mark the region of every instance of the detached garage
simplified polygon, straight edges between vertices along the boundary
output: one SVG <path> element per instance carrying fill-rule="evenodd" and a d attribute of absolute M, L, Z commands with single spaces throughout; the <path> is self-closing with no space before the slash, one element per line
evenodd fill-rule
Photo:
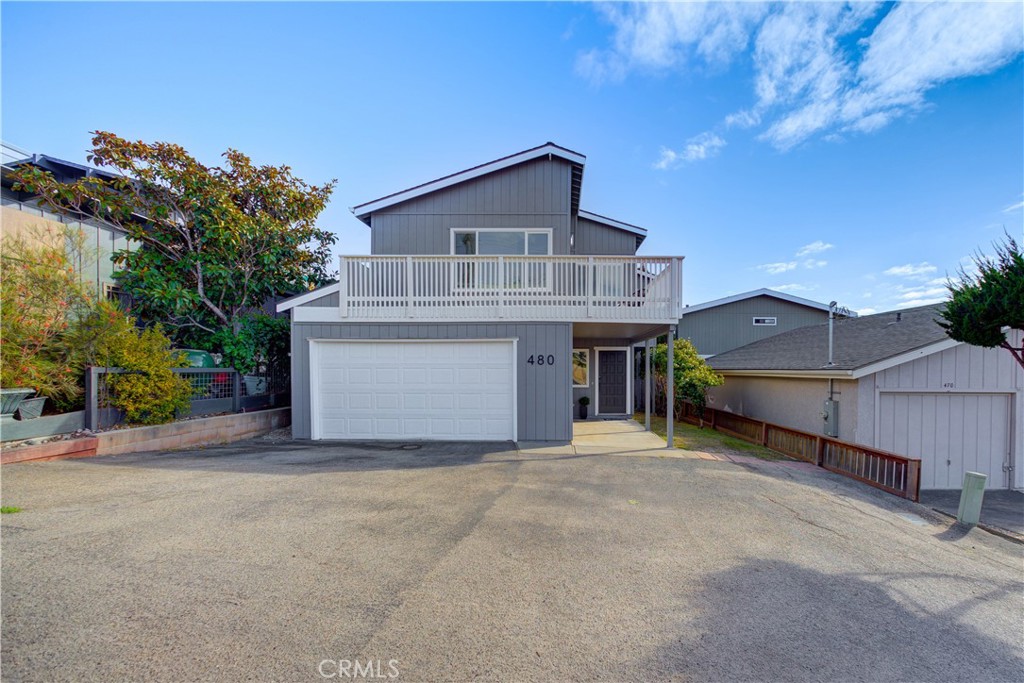
<path fill-rule="evenodd" d="M 890 392 L 878 393 L 878 448 L 922 459 L 921 485 L 923 489 L 960 489 L 965 471 L 986 472 L 988 489 L 1005 488 L 1009 486 L 1012 426 L 1011 415 L 1012 395 L 999 393 L 974 393 Z"/>
<path fill-rule="evenodd" d="M 713 407 L 798 429 L 834 435 L 839 438 L 922 460 L 921 489 L 960 489 L 965 471 L 986 473 L 988 489 L 1024 488 L 1024 371 L 1006 350 L 975 347 L 951 340 L 936 323 L 940 306 L 927 306 L 907 310 L 840 320 L 835 323 L 832 366 L 828 364 L 828 324 L 804 327 L 709 358 L 709 363 L 725 376 L 725 384 L 709 392 Z M 1018 333 L 1014 333 L 1013 346 L 1023 345 Z"/>
<path fill-rule="evenodd" d="M 421 439 L 444 440 L 516 440 L 515 340 L 380 340 L 348 341 L 311 339 L 310 344 L 312 439 Z"/>

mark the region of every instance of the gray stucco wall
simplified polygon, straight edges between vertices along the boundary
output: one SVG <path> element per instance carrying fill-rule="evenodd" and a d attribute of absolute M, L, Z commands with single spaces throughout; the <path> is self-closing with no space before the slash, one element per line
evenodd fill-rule
<path fill-rule="evenodd" d="M 775 378 L 726 376 L 724 385 L 709 390 L 709 406 L 815 434 L 823 434 L 823 421 L 821 416 L 824 400 L 828 398 L 828 379 Z M 855 441 L 858 418 L 858 383 L 852 380 L 834 380 L 833 399 L 839 402 L 839 439 Z"/>
<path fill-rule="evenodd" d="M 570 213 L 570 163 L 564 160 L 554 158 L 531 161 L 404 202 L 371 215 L 371 253 L 377 255 L 434 255 L 451 253 L 450 232 L 452 228 L 548 228 L 552 230 L 552 253 L 558 255 L 569 255 Z"/>
<path fill-rule="evenodd" d="M 637 235 L 596 223 L 587 219 L 580 217 L 577 222 L 574 244 L 574 253 L 578 255 L 635 255 L 637 247 Z"/>
<path fill-rule="evenodd" d="M 518 438 L 522 441 L 546 441 L 569 442 L 572 436 L 571 393 L 571 359 L 572 325 L 567 323 L 448 324 L 406 323 L 376 324 L 292 323 L 292 432 L 295 439 L 309 439 L 311 430 L 309 346 L 309 339 L 517 339 L 517 369 Z M 556 360 L 555 366 L 527 364 L 527 357 L 538 354 L 553 355 Z"/>
<path fill-rule="evenodd" d="M 804 326 L 827 322 L 829 313 L 790 302 L 767 296 L 758 296 L 724 305 L 689 313 L 685 311 L 678 327 L 679 338 L 689 338 L 701 355 L 715 355 L 784 332 Z M 773 316 L 777 318 L 777 326 L 753 326 L 754 316 Z"/>

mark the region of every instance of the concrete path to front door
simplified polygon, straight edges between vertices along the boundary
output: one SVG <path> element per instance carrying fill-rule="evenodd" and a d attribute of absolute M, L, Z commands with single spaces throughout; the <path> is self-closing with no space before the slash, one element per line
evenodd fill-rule
<path fill-rule="evenodd" d="M 520 453 L 539 455 L 654 455 L 662 457 L 694 457 L 681 450 L 667 451 L 666 441 L 653 433 L 646 431 L 642 425 L 631 419 L 594 419 L 573 422 L 573 439 L 570 444 L 554 446 L 536 442 L 520 442 L 518 446 Z"/>

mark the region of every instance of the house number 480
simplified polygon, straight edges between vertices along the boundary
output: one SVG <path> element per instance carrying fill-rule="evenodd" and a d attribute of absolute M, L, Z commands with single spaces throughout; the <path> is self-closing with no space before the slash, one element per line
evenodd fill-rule
<path fill-rule="evenodd" d="M 549 365 L 553 366 L 555 363 L 555 359 L 553 355 L 544 355 L 538 354 L 536 355 L 530 355 L 527 360 L 527 364 L 540 366 Z"/>

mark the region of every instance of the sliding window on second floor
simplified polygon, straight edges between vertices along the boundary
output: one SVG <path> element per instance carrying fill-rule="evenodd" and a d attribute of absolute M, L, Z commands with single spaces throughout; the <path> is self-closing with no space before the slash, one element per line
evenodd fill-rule
<path fill-rule="evenodd" d="M 507 256 L 537 256 L 552 255 L 552 229 L 451 229 L 451 251 L 452 255 Z"/>

